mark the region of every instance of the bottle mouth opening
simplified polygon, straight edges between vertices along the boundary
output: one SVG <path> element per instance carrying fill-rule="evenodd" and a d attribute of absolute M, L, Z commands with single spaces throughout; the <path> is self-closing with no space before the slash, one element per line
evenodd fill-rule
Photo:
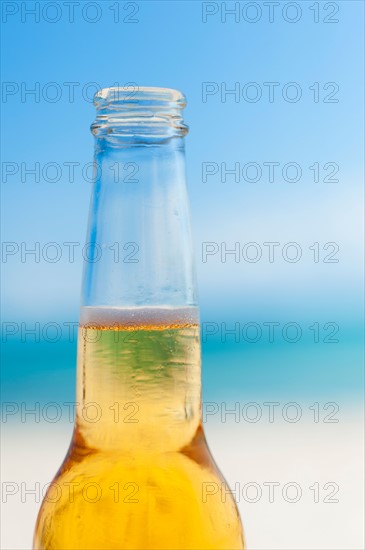
<path fill-rule="evenodd" d="M 156 105 L 170 104 L 171 106 L 175 105 L 183 109 L 186 105 L 186 99 L 183 93 L 177 90 L 167 88 L 153 87 L 142 87 L 132 83 L 122 87 L 114 87 L 104 88 L 98 91 L 94 97 L 94 104 L 98 111 L 108 106 L 117 109 L 118 107 L 138 105 L 142 103 L 145 104 Z"/>
<path fill-rule="evenodd" d="M 94 104 L 96 108 L 96 119 L 91 128 L 92 133 L 97 137 L 108 136 L 132 136 L 136 138 L 146 136 L 153 137 L 171 137 L 184 136 L 189 129 L 183 122 L 182 111 L 186 105 L 186 99 L 183 93 L 174 89 L 154 87 L 141 87 L 134 84 L 129 84 L 123 87 L 113 87 L 101 89 L 94 95 Z"/>

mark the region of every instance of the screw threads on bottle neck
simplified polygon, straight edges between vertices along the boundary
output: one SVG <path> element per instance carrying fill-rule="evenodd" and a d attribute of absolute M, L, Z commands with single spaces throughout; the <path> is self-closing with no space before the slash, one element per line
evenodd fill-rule
<path fill-rule="evenodd" d="M 123 88 L 108 88 L 100 90 L 94 97 L 94 102 L 97 112 L 96 121 L 91 125 L 91 130 L 94 136 L 101 139 L 105 138 L 112 141 L 116 138 L 123 138 L 138 143 L 161 141 L 175 137 L 183 137 L 188 131 L 188 127 L 183 123 L 182 112 L 186 104 L 185 95 L 175 90 L 162 88 L 133 87 L 129 89 Z"/>

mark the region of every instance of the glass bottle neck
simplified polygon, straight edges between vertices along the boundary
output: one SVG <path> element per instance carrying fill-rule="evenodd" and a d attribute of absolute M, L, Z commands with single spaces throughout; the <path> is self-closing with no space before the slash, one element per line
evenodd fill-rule
<path fill-rule="evenodd" d="M 170 138 L 159 143 L 145 144 L 127 144 L 124 137 L 116 139 L 97 138 L 96 142 L 95 163 L 95 180 L 90 210 L 87 244 L 88 256 L 84 266 L 82 306 L 155 306 L 166 305 L 179 307 L 197 305 L 185 173 L 184 147 L 183 138 Z M 114 142 L 122 139 L 122 144 Z"/>
<path fill-rule="evenodd" d="M 81 446 L 105 451 L 118 449 L 122 452 L 154 452 L 178 450 L 189 444 L 201 423 L 201 378 L 199 325 L 186 184 L 183 136 L 154 135 L 150 138 L 125 134 L 104 134 L 97 136 L 95 152 L 95 180 L 91 202 L 87 240 L 89 253 L 84 268 L 81 317 L 78 347 L 77 416 L 75 436 Z"/>

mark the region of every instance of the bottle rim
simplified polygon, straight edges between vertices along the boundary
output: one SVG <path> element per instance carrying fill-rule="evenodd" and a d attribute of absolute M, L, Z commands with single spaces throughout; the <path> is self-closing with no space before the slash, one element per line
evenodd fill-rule
<path fill-rule="evenodd" d="M 110 87 L 99 90 L 94 97 L 94 104 L 96 108 L 96 119 L 90 128 L 95 137 L 107 137 L 110 141 L 113 137 L 132 138 L 136 141 L 144 142 L 146 137 L 157 141 L 162 138 L 183 137 L 188 131 L 188 127 L 183 123 L 182 111 L 186 105 L 186 98 L 183 93 L 175 89 L 154 87 L 144 87 L 138 86 L 133 83 L 129 83 L 123 87 Z"/>
<path fill-rule="evenodd" d="M 170 88 L 138 86 L 136 83 L 129 83 L 122 87 L 107 87 L 102 89 L 95 93 L 94 98 L 94 104 L 97 109 L 121 103 L 123 104 L 130 103 L 150 102 L 161 103 L 173 103 L 181 108 L 186 107 L 186 98 L 184 94 L 178 90 Z"/>

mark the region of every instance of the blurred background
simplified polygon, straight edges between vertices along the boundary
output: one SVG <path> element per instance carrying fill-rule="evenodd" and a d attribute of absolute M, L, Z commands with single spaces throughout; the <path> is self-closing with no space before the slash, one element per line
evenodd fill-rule
<path fill-rule="evenodd" d="M 2 112 L 3 126 L 2 161 L 2 517 L 2 549 L 29 549 L 42 490 L 61 464 L 73 429 L 69 403 L 75 401 L 76 336 L 84 244 L 90 196 L 94 142 L 89 127 L 95 116 L 92 97 L 99 88 L 111 86 L 158 86 L 180 89 L 189 99 L 184 118 L 191 129 L 186 139 L 187 167 L 202 322 L 204 420 L 210 446 L 219 465 L 236 494 L 250 549 L 332 550 L 363 549 L 363 232 L 363 3 L 358 1 L 316 2 L 288 2 L 110 1 L 94 2 L 2 2 Z"/>

